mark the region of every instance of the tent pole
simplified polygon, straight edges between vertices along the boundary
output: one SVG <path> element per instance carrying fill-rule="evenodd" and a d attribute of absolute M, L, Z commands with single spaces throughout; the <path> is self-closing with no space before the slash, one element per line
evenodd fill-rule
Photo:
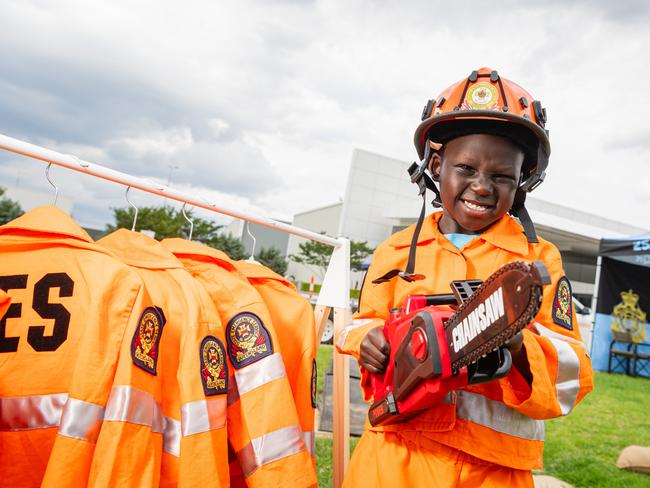
<path fill-rule="evenodd" d="M 592 312 L 592 327 L 591 334 L 589 340 L 588 349 L 590 354 L 592 353 L 593 337 L 594 337 L 596 320 L 596 309 L 598 301 L 599 283 L 600 285 L 601 272 L 602 256 L 600 255 L 597 257 L 596 272 L 594 287 L 594 292 L 592 296 L 591 310 Z"/>

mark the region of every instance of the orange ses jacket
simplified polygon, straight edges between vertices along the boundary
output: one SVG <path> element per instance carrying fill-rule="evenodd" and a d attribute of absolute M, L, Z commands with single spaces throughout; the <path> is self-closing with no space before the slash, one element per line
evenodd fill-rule
<path fill-rule="evenodd" d="M 167 239 L 161 242 L 178 257 L 193 276 L 203 284 L 215 303 L 223 321 L 226 325 L 226 346 L 235 381 L 228 393 L 229 438 L 249 487 L 303 487 L 317 484 L 315 470 L 304 442 L 283 360 L 280 342 L 269 313 L 261 297 L 243 276 L 239 276 L 232 262 L 225 253 L 194 242 L 178 239 Z"/>
<path fill-rule="evenodd" d="M 449 281 L 463 279 L 484 279 L 504 264 L 517 260 L 529 261 L 542 260 L 547 266 L 552 282 L 544 288 L 542 305 L 534 320 L 523 332 L 525 348 L 532 375 L 532 386 L 528 384 L 515 368 L 502 380 L 471 386 L 450 395 L 448 401 L 405 423 L 383 427 L 366 427 L 376 431 L 397 431 L 408 440 L 410 430 L 420 432 L 427 438 L 484 460 L 515 469 L 528 470 L 541 468 L 544 433 L 544 419 L 567 415 L 593 387 L 593 373 L 589 357 L 581 340 L 571 300 L 570 284 L 564 275 L 560 253 L 553 245 L 541 239 L 539 243 L 528 243 L 519 224 L 507 215 L 458 251 L 437 229 L 442 212 L 426 217 L 417 245 L 416 272 L 427 276 L 424 280 L 408 283 L 397 278 L 387 283 L 372 285 L 373 280 L 394 268 L 405 269 L 414 225 L 395 234 L 377 248 L 365 282 L 359 310 L 354 319 L 335 339 L 339 351 L 359 357 L 360 342 L 370 329 L 382 326 L 391 308 L 400 306 L 407 295 L 419 293 L 450 293 Z M 364 385 L 368 374 L 364 370 L 362 381 Z"/>
<path fill-rule="evenodd" d="M 263 299 L 270 313 L 279 340 L 306 446 L 310 451 L 313 460 L 315 463 L 315 450 L 314 417 L 316 405 L 316 360 L 317 344 L 314 313 L 311 304 L 297 292 L 294 285 L 265 266 L 244 261 L 238 261 L 234 263 L 238 271 L 242 273 L 255 288 Z"/>
<path fill-rule="evenodd" d="M 2 319 L 10 304 L 11 300 L 11 299 L 4 291 L 0 290 L 0 319 Z"/>
<path fill-rule="evenodd" d="M 123 415 L 126 411 L 108 401 L 123 341 L 137 325 L 143 312 L 153 306 L 138 275 L 93 242 L 86 232 L 61 210 L 51 206 L 34 209 L 0 228 L 0 287 L 11 296 L 12 302 L 0 324 L 0 470 L 3 486 L 85 486 L 101 424 L 106 415 Z M 134 370 L 131 384 L 146 387 L 149 378 L 138 376 Z M 132 461 L 147 465 L 147 453 L 133 452 Z M 151 435 L 151 425 L 132 425 L 147 438 Z"/>
<path fill-rule="evenodd" d="M 156 405 L 161 423 L 163 440 L 160 479 L 160 486 L 228 486 L 228 452 L 226 418 L 228 375 L 223 327 L 214 305 L 204 289 L 184 268 L 181 262 L 157 241 L 141 233 L 121 229 L 101 239 L 97 243 L 111 251 L 140 274 L 155 305 L 129 342 L 128 358 L 147 375 L 159 379 L 162 392 L 162 401 Z M 108 430 L 106 438 L 111 447 L 103 455 L 126 457 L 124 464 L 111 472 L 101 469 L 101 461 L 91 474 L 100 479 L 108 477 L 108 484 L 134 486 L 139 472 L 144 467 L 128 462 L 129 453 L 138 446 L 138 438 Z"/>

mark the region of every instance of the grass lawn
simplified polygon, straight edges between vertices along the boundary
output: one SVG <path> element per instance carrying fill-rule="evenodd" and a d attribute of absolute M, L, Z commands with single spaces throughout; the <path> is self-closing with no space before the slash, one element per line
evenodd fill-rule
<path fill-rule="evenodd" d="M 569 416 L 548 421 L 544 454 L 544 473 L 554 476 L 570 483 L 575 487 L 650 487 L 650 475 L 632 473 L 618 469 L 615 465 L 618 455 L 623 448 L 632 444 L 650 446 L 650 380 L 596 372 L 594 389 Z M 316 442 L 316 451 L 319 485 L 323 487 L 331 487 L 332 467 L 332 439 L 318 438 Z M 332 352 L 332 346 L 321 346 L 317 357 L 318 369 L 318 399 L 322 390 L 323 379 L 328 367 Z M 359 439 L 351 438 L 351 453 Z"/>
<path fill-rule="evenodd" d="M 632 444 L 650 446 L 650 380 L 645 378 L 634 378 L 597 372 L 595 376 L 595 388 L 569 416 L 547 421 L 546 441 L 544 453 L 545 473 L 558 477 L 578 487 L 650 487 L 650 475 L 637 474 L 618 469 L 615 464 L 621 449 Z"/>

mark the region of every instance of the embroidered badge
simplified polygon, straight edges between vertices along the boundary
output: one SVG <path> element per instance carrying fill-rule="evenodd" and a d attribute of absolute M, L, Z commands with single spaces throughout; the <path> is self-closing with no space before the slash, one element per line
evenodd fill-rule
<path fill-rule="evenodd" d="M 159 345 L 162 334 L 163 328 L 166 322 L 163 311 L 158 307 L 147 307 L 142 313 L 139 320 L 138 325 L 132 340 L 131 353 L 132 359 L 135 365 L 151 374 L 156 375 L 156 370 L 159 353 Z"/>
<path fill-rule="evenodd" d="M 273 353 L 271 340 L 268 332 L 259 318 L 255 314 L 248 312 L 242 312 L 231 319 L 227 326 L 227 333 L 228 353 L 234 368 L 238 369 L 255 362 Z"/>
<path fill-rule="evenodd" d="M 461 109 L 470 110 L 494 110 L 498 109 L 498 92 L 495 86 L 488 82 L 477 82 L 468 89 L 464 100 L 461 106 Z"/>
<path fill-rule="evenodd" d="M 317 380 L 317 367 L 316 362 L 317 361 L 313 360 L 311 378 L 311 400 L 312 408 L 317 408 L 316 392 Z"/>
<path fill-rule="evenodd" d="M 557 283 L 553 305 L 552 316 L 555 323 L 570 330 L 573 330 L 572 321 L 572 295 L 570 283 L 566 277 L 562 277 Z"/>
<path fill-rule="evenodd" d="M 227 393 L 227 379 L 228 373 L 227 364 L 225 360 L 225 350 L 223 344 L 216 338 L 212 336 L 206 336 L 201 343 L 200 349 L 201 377 L 205 395 L 208 396 Z"/>

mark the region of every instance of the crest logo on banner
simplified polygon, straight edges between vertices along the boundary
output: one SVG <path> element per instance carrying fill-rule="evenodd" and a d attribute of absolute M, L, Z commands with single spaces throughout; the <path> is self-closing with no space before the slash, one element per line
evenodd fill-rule
<path fill-rule="evenodd" d="M 633 342 L 638 343 L 646 341 L 646 313 L 638 306 L 639 295 L 631 290 L 626 291 L 620 293 L 622 301 L 613 308 L 611 330 L 615 332 L 624 332 L 629 333 Z"/>

